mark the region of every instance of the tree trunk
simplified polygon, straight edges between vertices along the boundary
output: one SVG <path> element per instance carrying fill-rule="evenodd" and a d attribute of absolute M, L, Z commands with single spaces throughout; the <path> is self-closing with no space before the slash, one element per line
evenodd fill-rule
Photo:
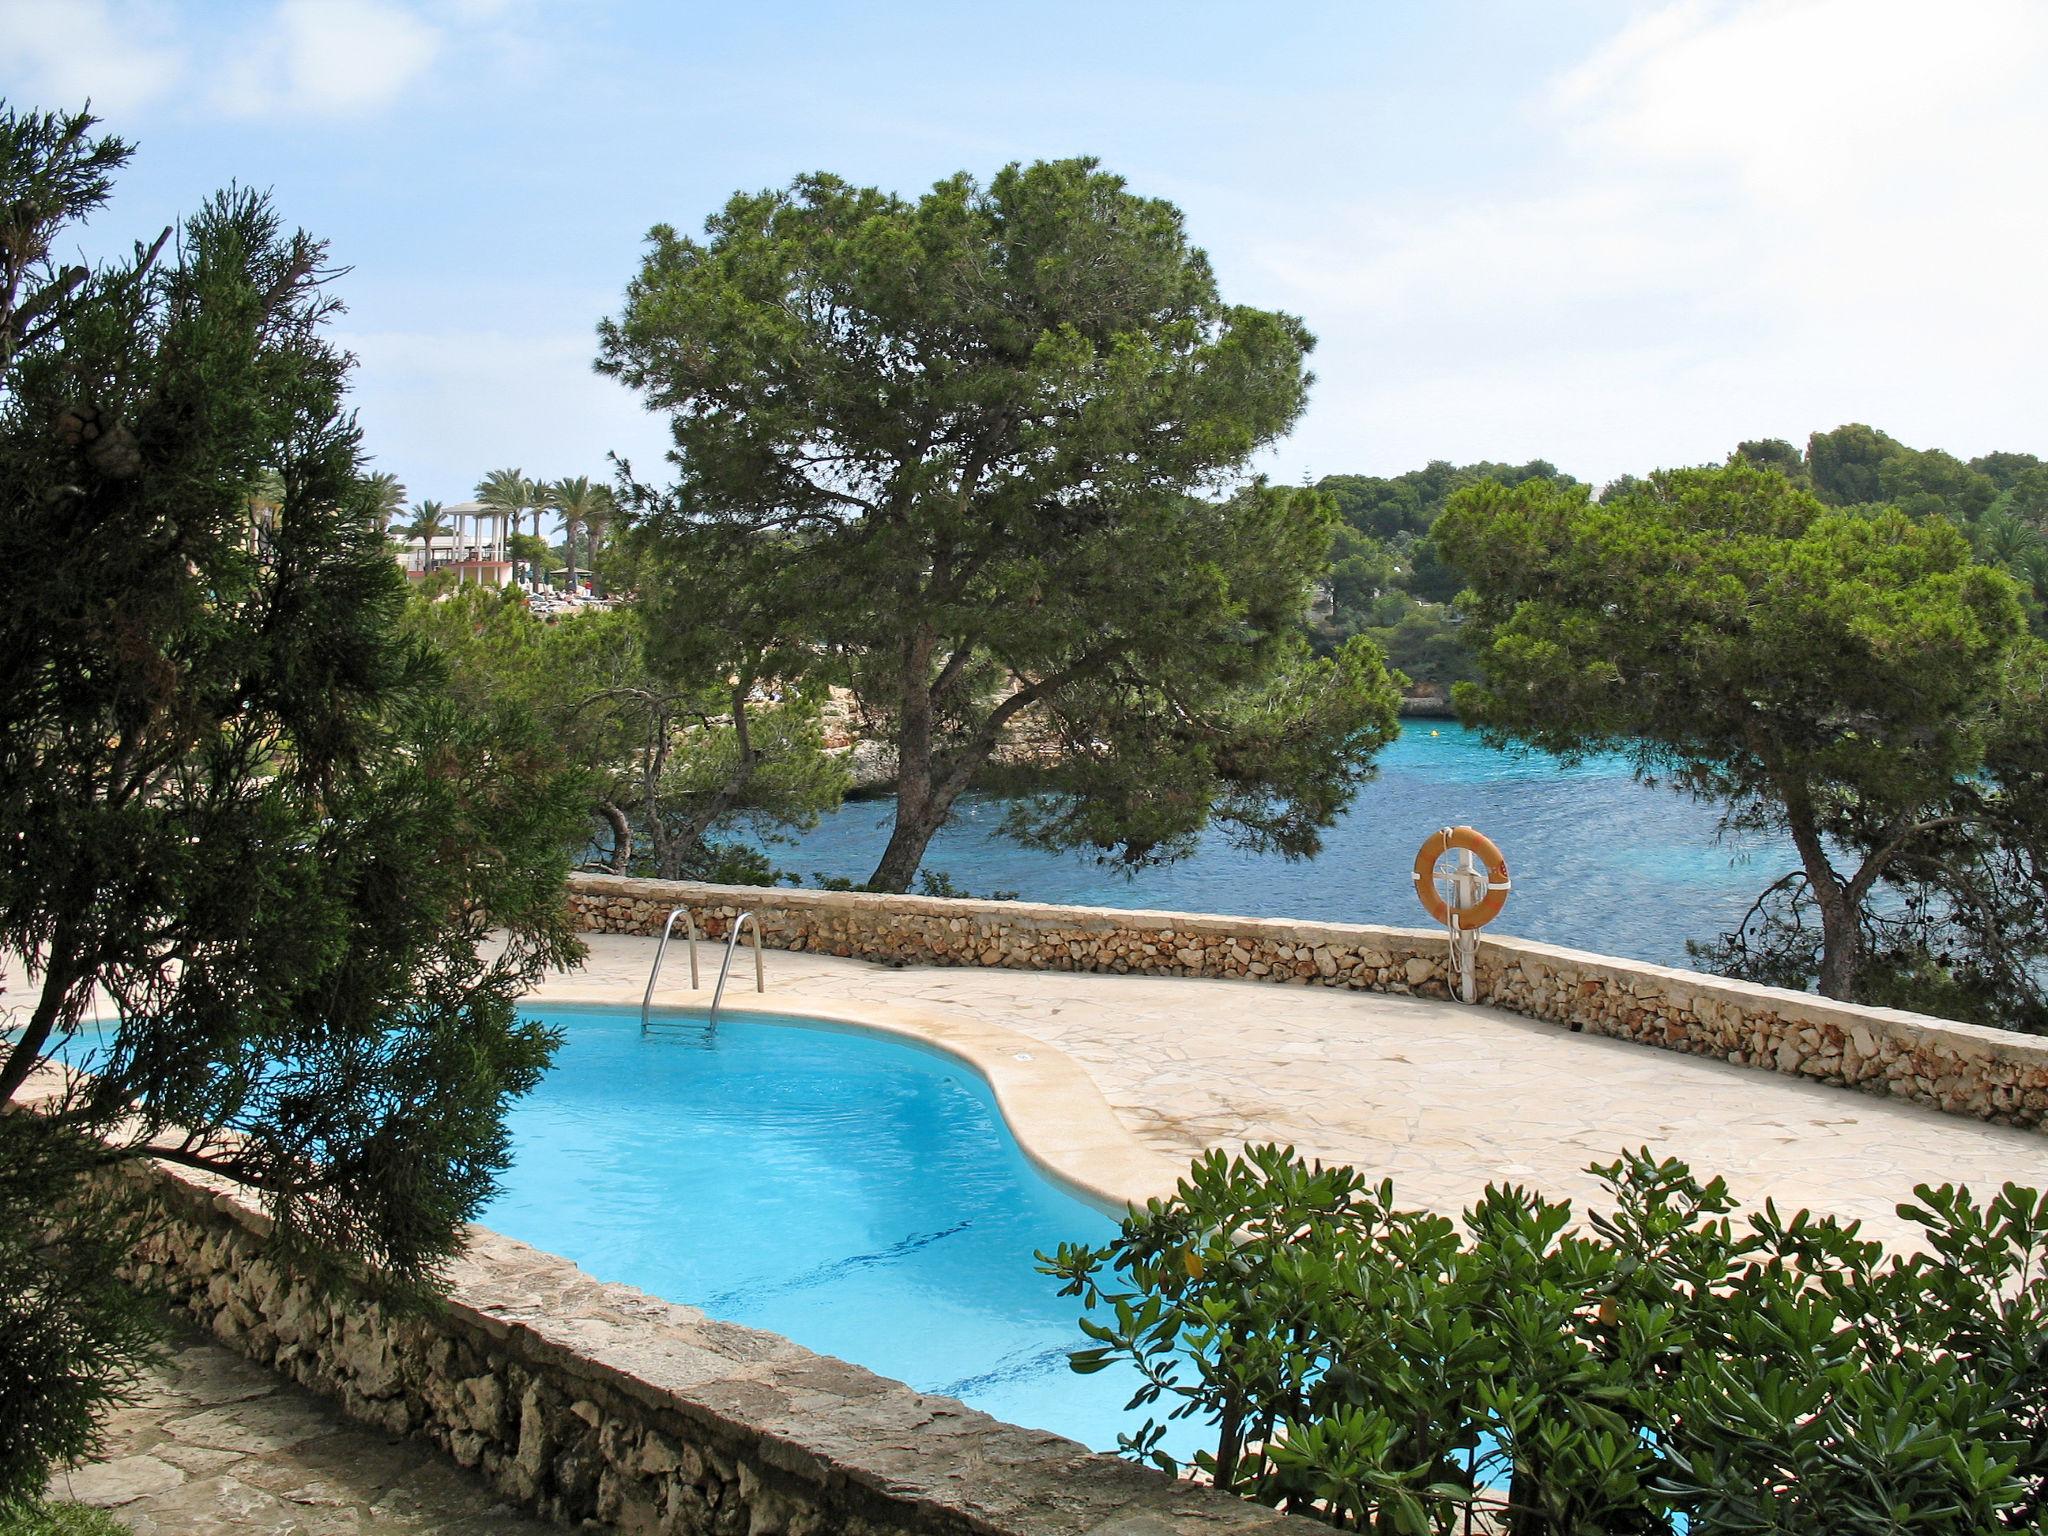
<path fill-rule="evenodd" d="M 11 1100 L 40 1061 L 47 1041 L 83 1010 L 71 993 L 86 976 L 85 969 L 71 952 L 73 929 L 69 923 L 60 922 L 52 939 L 38 1003 L 22 1033 L 0 1067 L 0 1106 Z"/>
<path fill-rule="evenodd" d="M 921 625 L 905 642 L 900 671 L 897 733 L 897 806 L 890 839 L 868 883 L 873 890 L 901 893 L 908 890 L 930 841 L 949 814 L 953 796 L 944 794 L 934 778 L 932 669 L 937 639 Z"/>
<path fill-rule="evenodd" d="M 889 841 L 868 883 L 871 889 L 899 893 L 907 891 L 920 866 L 930 840 L 948 819 L 953 795 L 940 796 L 927 791 L 915 800 L 907 800 L 899 787 L 896 817 Z"/>
<path fill-rule="evenodd" d="M 658 790 L 670 749 L 668 713 L 656 705 L 649 710 L 647 740 L 640 763 L 643 814 L 657 878 L 670 878 L 670 838 L 662 817 Z"/>
<path fill-rule="evenodd" d="M 565 558 L 567 589 L 571 597 L 577 594 L 576 540 L 576 527 L 574 523 L 565 521 Z"/>
<path fill-rule="evenodd" d="M 608 865 L 608 873 L 619 876 L 627 875 L 634 846 L 634 839 L 629 819 L 620 807 L 607 800 L 599 803 L 598 812 L 612 827 L 614 842 Z"/>
<path fill-rule="evenodd" d="M 1839 894 L 1833 900 L 1817 894 L 1822 913 L 1823 947 L 1817 987 L 1823 996 L 1840 1001 L 1853 1001 L 1860 968 L 1862 941 L 1859 904 Z"/>
<path fill-rule="evenodd" d="M 899 702 L 896 818 L 890 839 L 868 885 L 872 890 L 906 892 L 931 839 L 946 822 L 956 801 L 991 759 L 1009 724 L 1030 706 L 1087 669 L 1078 668 L 1022 686 L 949 747 L 942 759 L 934 750 L 936 701 L 966 664 L 968 653 L 964 648 L 935 676 L 936 636 L 922 628 L 905 646 Z"/>
<path fill-rule="evenodd" d="M 1822 918 L 1822 955 L 1817 982 L 1821 995 L 1840 1001 L 1853 1001 L 1861 956 L 1860 894 L 1846 885 L 1835 871 L 1817 829 L 1809 797 L 1803 785 L 1781 791 L 1790 832 Z"/>

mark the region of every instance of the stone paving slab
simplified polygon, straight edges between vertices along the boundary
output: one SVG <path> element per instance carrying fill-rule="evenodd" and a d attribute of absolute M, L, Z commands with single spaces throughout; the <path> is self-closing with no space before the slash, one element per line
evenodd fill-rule
<path fill-rule="evenodd" d="M 394 1438 L 345 1418 L 325 1400 L 194 1332 L 180 1332 L 140 1385 L 134 1400 L 109 1417 L 105 1459 L 54 1478 L 49 1496 L 104 1507 L 139 1536 L 491 1536 L 537 1536 L 553 1529 L 510 1508 L 480 1482 L 423 1442 Z"/>
<path fill-rule="evenodd" d="M 1456 1216 L 1491 1182 L 1517 1182 L 1582 1203 L 1601 1194 L 1585 1167 L 1642 1145 L 1728 1179 L 1738 1198 L 1859 1218 L 1887 1243 L 1909 1242 L 1914 1230 L 1894 1213 L 1916 1183 L 1954 1181 L 1985 1191 L 2009 1179 L 2048 1186 L 2048 1134 L 1992 1125 L 1881 1096 L 1569 1030 L 1496 1009 L 1400 995 L 1247 982 L 964 967 L 893 967 L 808 953 L 769 951 L 767 996 L 727 992 L 796 1013 L 851 1003 L 990 1022 L 1060 1049 L 1080 1065 L 1133 1138 L 1182 1163 L 1208 1147 L 1280 1140 L 1311 1156 L 1394 1178 L 1401 1199 Z M 656 941 L 631 935 L 585 934 L 591 957 L 583 970 L 550 978 L 532 1000 L 573 997 L 638 1006 Z M 687 959 L 671 952 L 657 1004 L 704 1008 L 709 993 L 689 990 Z"/>

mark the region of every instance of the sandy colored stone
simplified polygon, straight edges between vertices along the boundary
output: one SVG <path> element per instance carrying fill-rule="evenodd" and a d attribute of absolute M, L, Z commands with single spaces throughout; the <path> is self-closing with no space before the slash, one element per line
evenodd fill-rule
<path fill-rule="evenodd" d="M 57 1474 L 50 1495 L 106 1507 L 137 1536 L 378 1536 L 430 1532 L 437 1536 L 539 1536 L 549 1528 L 510 1510 L 497 1494 L 441 1461 L 431 1446 L 395 1441 L 347 1421 L 330 1405 L 216 1343 L 186 1333 L 147 1371 L 136 1401 L 112 1410 L 105 1427 L 110 1446 L 148 1443 L 150 1449 Z M 209 1404 L 232 1404 L 255 1423 L 232 1421 Z"/>
<path fill-rule="evenodd" d="M 186 1482 L 188 1473 L 168 1461 L 152 1455 L 140 1454 L 120 1457 L 80 1468 L 59 1481 L 65 1496 L 77 1502 L 115 1509 L 138 1499 L 167 1493 Z"/>

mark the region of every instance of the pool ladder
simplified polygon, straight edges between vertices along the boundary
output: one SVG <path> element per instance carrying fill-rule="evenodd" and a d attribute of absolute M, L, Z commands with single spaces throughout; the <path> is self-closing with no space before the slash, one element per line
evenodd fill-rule
<path fill-rule="evenodd" d="M 692 911 L 679 905 L 669 914 L 660 939 L 643 996 L 640 1021 L 644 1030 L 649 1025 L 651 1002 L 669 942 L 678 918 L 684 920 L 689 945 L 691 988 L 696 991 L 701 984 L 697 948 L 700 935 Z M 729 931 L 711 1005 L 708 1024 L 714 1026 L 742 930 L 751 922 L 753 926 L 753 953 L 757 992 L 765 992 L 765 975 L 758 913 L 747 909 L 735 918 Z"/>

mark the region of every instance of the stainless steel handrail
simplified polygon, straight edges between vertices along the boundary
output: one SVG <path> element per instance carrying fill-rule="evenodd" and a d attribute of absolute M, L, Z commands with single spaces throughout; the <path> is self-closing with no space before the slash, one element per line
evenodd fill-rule
<path fill-rule="evenodd" d="M 678 917 L 685 920 L 689 946 L 691 981 L 692 991 L 700 987 L 700 977 L 697 948 L 699 933 L 690 908 L 679 906 L 669 914 L 650 971 L 643 999 L 640 1018 L 643 1029 L 648 1026 L 651 1002 L 668 944 Z"/>
<path fill-rule="evenodd" d="M 765 992 L 765 977 L 760 926 L 757 911 L 745 910 L 735 918 L 729 931 L 725 953 L 714 991 L 708 1022 L 708 1026 L 715 1026 L 721 1001 L 742 929 L 751 921 L 753 925 L 753 945 L 757 992 Z"/>

